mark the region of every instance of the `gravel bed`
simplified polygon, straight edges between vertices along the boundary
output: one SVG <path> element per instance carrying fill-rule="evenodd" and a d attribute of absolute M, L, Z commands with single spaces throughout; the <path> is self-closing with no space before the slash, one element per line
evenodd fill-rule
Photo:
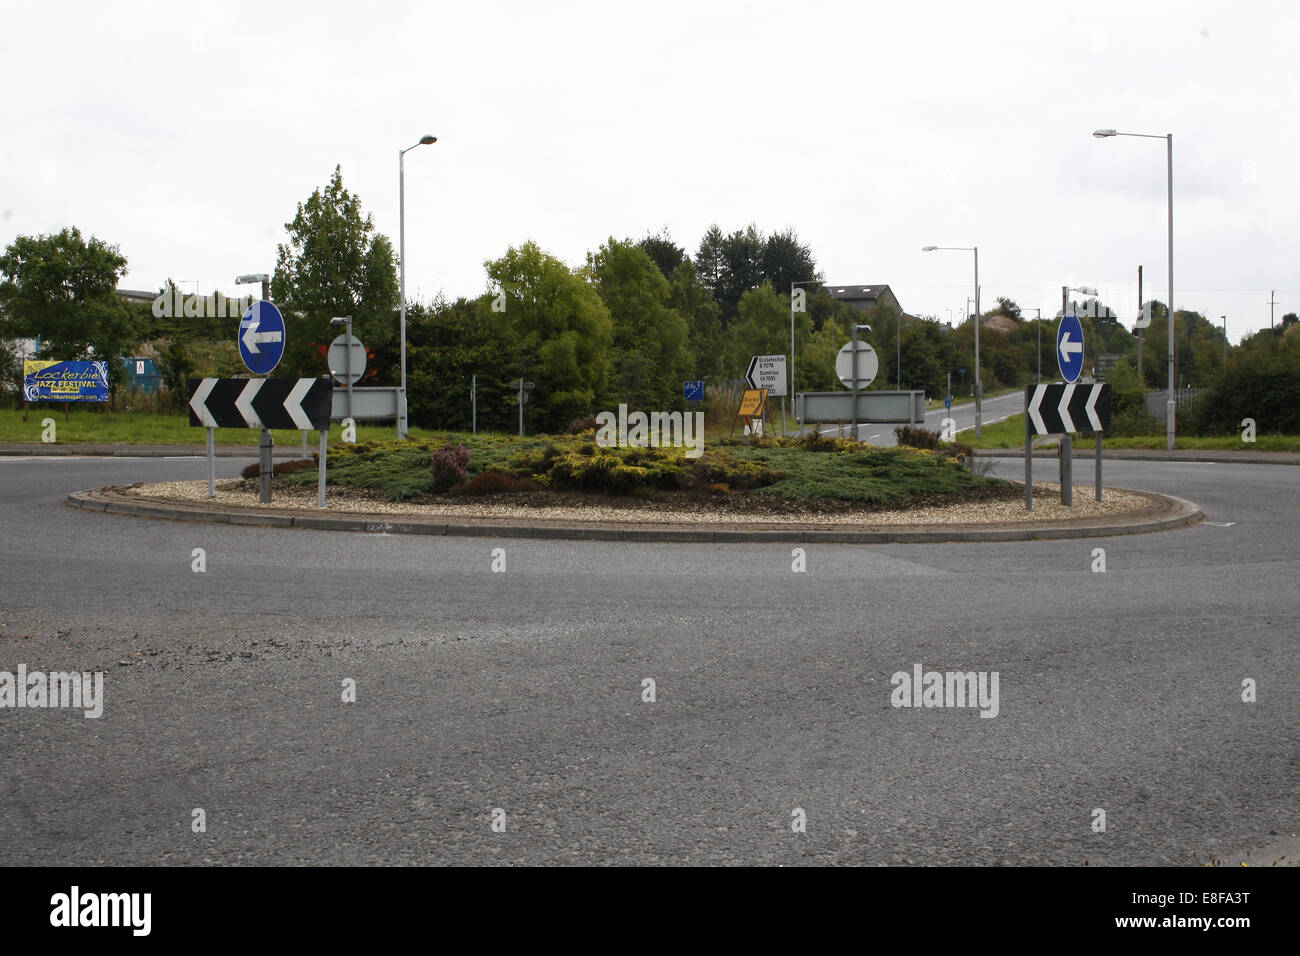
<path fill-rule="evenodd" d="M 1134 515 L 1158 508 L 1148 496 L 1133 492 L 1103 488 L 1103 501 L 1096 502 L 1094 485 L 1075 485 L 1073 508 L 1060 505 L 1058 484 L 1034 483 L 1034 511 L 1026 512 L 1022 498 L 895 510 L 859 510 L 834 513 L 795 513 L 727 510 L 725 502 L 694 503 L 680 508 L 637 502 L 590 502 L 578 505 L 529 504 L 521 495 L 450 499 L 436 503 L 391 502 L 344 490 L 328 490 L 325 513 L 357 513 L 447 518 L 659 525 L 713 524 L 855 526 L 1020 524 Z M 208 499 L 206 480 L 144 484 L 114 490 L 125 493 L 194 504 L 204 503 L 267 510 L 307 510 L 319 513 L 315 489 L 276 486 L 270 505 L 262 505 L 240 478 L 217 481 L 215 499 Z"/>

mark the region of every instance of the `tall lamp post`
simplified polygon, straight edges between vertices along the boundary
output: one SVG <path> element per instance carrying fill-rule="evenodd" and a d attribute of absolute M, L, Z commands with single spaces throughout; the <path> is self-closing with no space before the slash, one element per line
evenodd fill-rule
<path fill-rule="evenodd" d="M 1168 350 L 1167 421 L 1167 450 L 1173 450 L 1175 440 L 1175 412 L 1174 329 L 1173 215 L 1172 190 L 1172 133 L 1162 135 L 1119 132 L 1114 129 L 1097 129 L 1092 135 L 1097 138 L 1107 138 L 1117 136 L 1129 136 L 1143 138 L 1165 139 L 1167 144 L 1167 202 L 1169 293 L 1168 314 Z"/>
<path fill-rule="evenodd" d="M 407 438 L 406 356 L 406 306 L 405 283 L 404 220 L 404 154 L 417 146 L 436 143 L 437 137 L 425 134 L 414 146 L 399 150 L 399 251 L 400 317 L 400 392 L 397 429 L 399 439 Z"/>
<path fill-rule="evenodd" d="M 982 391 L 981 371 L 979 356 L 980 309 L 979 300 L 978 263 L 978 247 L 942 247 L 930 245 L 922 247 L 922 252 L 943 251 L 972 251 L 974 255 L 975 313 L 975 427 L 977 440 L 982 437 L 982 417 L 981 413 Z"/>

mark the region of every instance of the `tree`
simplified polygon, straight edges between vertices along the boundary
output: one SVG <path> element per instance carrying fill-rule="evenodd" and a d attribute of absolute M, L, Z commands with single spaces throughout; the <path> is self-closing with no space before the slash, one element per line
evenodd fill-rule
<path fill-rule="evenodd" d="M 672 240 L 666 226 L 658 235 L 648 235 L 638 243 L 639 247 L 651 258 L 665 278 L 670 278 L 679 265 L 688 259 L 684 248 L 676 245 Z"/>
<path fill-rule="evenodd" d="M 700 281 L 716 301 L 720 301 L 723 270 L 723 246 L 726 238 L 716 223 L 709 226 L 701 240 L 694 260 Z"/>
<path fill-rule="evenodd" d="M 616 241 L 612 237 L 594 254 L 589 254 L 586 273 L 595 286 L 612 319 L 613 400 L 628 403 L 632 408 L 667 410 L 683 407 L 681 384 L 692 372 L 687 322 L 669 307 L 671 286 L 650 257 L 637 243 Z"/>
<path fill-rule="evenodd" d="M 516 391 L 507 383 L 518 376 L 521 354 L 507 326 L 507 315 L 491 309 L 491 296 L 484 301 L 461 298 L 450 304 L 439 299 L 429 309 L 417 304 L 408 309 L 408 385 L 411 423 L 422 427 L 469 430 L 472 422 L 471 384 L 476 381 L 478 428 L 508 430 L 517 426 Z"/>
<path fill-rule="evenodd" d="M 574 419 L 597 411 L 594 403 L 608 395 L 612 330 L 611 316 L 594 288 L 580 275 L 530 241 L 517 248 L 511 247 L 503 257 L 484 263 L 489 277 L 500 292 L 509 334 L 519 350 L 519 365 L 512 375 L 522 374 L 536 383 L 527 414 L 535 430 L 560 431 Z M 480 302 L 481 313 L 496 308 L 497 296 L 485 296 Z"/>
<path fill-rule="evenodd" d="M 997 314 L 1004 315 L 1017 321 L 1020 321 L 1022 317 L 1021 309 L 1015 301 L 1007 297 L 999 296 L 997 299 L 997 305 L 989 314 Z"/>
<path fill-rule="evenodd" d="M 742 378 L 752 356 L 766 354 L 786 354 L 789 348 L 789 325 L 790 315 L 788 294 L 782 295 L 765 283 L 743 293 L 739 300 L 737 318 L 728 334 L 729 341 L 727 373 L 730 378 Z"/>
<path fill-rule="evenodd" d="M 762 277 L 768 281 L 777 292 L 789 292 L 793 283 L 821 278 L 814 258 L 808 246 L 800 242 L 793 227 L 783 232 L 775 233 L 766 238 L 763 248 L 761 262 Z"/>
<path fill-rule="evenodd" d="M 714 377 L 720 373 L 725 361 L 722 351 L 721 309 L 701 280 L 693 262 L 688 257 L 673 271 L 670 281 L 669 306 L 686 320 L 689 332 L 688 352 L 693 362 L 692 378 Z"/>
<path fill-rule="evenodd" d="M 40 357 L 64 361 L 93 359 L 107 361 L 111 385 L 123 375 L 118 358 L 138 333 L 138 314 L 116 294 L 117 284 L 126 272 L 127 261 L 117 248 L 92 236 L 87 242 L 75 226 L 53 235 L 18 236 L 0 258 L 0 307 L 7 318 L 0 330 L 0 338 L 38 337 Z"/>
<path fill-rule="evenodd" d="M 280 374 L 318 374 L 324 370 L 316 347 L 333 339 L 330 318 L 352 316 L 354 333 L 376 356 L 380 385 L 396 380 L 398 330 L 393 313 L 399 304 L 396 258 L 388 238 L 375 233 L 372 216 L 362 213 L 361 201 L 343 187 L 340 167 L 336 168 L 325 190 L 316 189 L 306 203 L 298 203 L 295 218 L 284 226 L 289 231 L 289 243 L 280 245 L 271 291 L 285 316 L 288 337 Z"/>
<path fill-rule="evenodd" d="M 22 363 L 17 342 L 0 339 L 0 398 L 9 401 L 22 397 Z"/>
<path fill-rule="evenodd" d="M 746 229 L 736 231 L 726 236 L 722 243 L 721 272 L 715 297 L 719 302 L 725 324 L 737 315 L 740 300 L 744 293 L 761 285 L 764 280 L 762 260 L 765 240 L 752 222 Z"/>

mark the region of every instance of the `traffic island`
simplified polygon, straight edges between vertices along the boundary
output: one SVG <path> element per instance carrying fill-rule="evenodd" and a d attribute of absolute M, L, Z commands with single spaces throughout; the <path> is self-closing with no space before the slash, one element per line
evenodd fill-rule
<path fill-rule="evenodd" d="M 736 543 L 772 542 L 869 544 L 1013 541 L 1105 537 L 1184 528 L 1205 518 L 1198 505 L 1175 497 L 1117 488 L 1105 488 L 1102 503 L 1092 501 L 1092 486 L 1077 485 L 1074 509 L 1059 505 L 1059 485 L 1035 482 L 1035 511 L 1025 511 L 1022 502 L 1004 500 L 960 503 L 891 511 L 878 509 L 803 516 L 796 514 L 747 514 L 699 505 L 683 511 L 645 503 L 614 503 L 591 495 L 585 503 L 537 507 L 508 494 L 470 501 L 430 504 L 378 501 L 361 496 L 332 494 L 326 509 L 313 508 L 316 499 L 303 489 L 276 489 L 276 500 L 265 506 L 237 480 L 222 480 L 215 499 L 208 499 L 206 481 L 111 487 L 67 495 L 68 506 L 106 513 L 178 521 L 191 521 L 281 528 L 386 533 L 651 542 Z"/>

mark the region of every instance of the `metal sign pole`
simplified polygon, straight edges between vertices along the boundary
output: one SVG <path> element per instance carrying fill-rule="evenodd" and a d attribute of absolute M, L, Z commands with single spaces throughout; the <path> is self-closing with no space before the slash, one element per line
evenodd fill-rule
<path fill-rule="evenodd" d="M 215 473 L 214 428 L 208 427 L 206 430 L 206 441 L 208 464 L 208 496 L 210 500 L 215 497 Z"/>
<path fill-rule="evenodd" d="M 852 401 L 853 405 L 852 414 L 853 429 L 852 438 L 856 441 L 859 435 L 857 416 L 858 370 L 857 325 L 855 320 L 852 326 L 851 344 L 852 352 Z"/>
<path fill-rule="evenodd" d="M 1103 435 L 1101 431 L 1096 431 L 1096 446 L 1095 453 L 1096 457 L 1095 472 L 1096 494 L 1096 501 L 1101 503 L 1102 497 L 1102 439 Z"/>
<path fill-rule="evenodd" d="M 1032 427 L 1029 415 L 1029 390 L 1027 386 L 1025 397 L 1025 502 L 1026 510 L 1032 511 L 1032 462 L 1031 458 L 1032 436 Z"/>
<path fill-rule="evenodd" d="M 270 503 L 273 468 L 273 440 L 270 430 L 263 428 L 260 433 L 259 452 L 260 503 Z"/>
<path fill-rule="evenodd" d="M 318 491 L 318 508 L 325 509 L 326 485 L 326 462 L 328 429 L 322 429 L 319 433 Z"/>
<path fill-rule="evenodd" d="M 1066 506 L 1072 506 L 1072 438 L 1068 433 L 1062 436 L 1060 445 L 1061 453 L 1061 503 Z"/>
<path fill-rule="evenodd" d="M 471 391 L 472 413 L 472 434 L 477 434 L 477 407 L 476 384 L 476 374 L 472 376 Z"/>

